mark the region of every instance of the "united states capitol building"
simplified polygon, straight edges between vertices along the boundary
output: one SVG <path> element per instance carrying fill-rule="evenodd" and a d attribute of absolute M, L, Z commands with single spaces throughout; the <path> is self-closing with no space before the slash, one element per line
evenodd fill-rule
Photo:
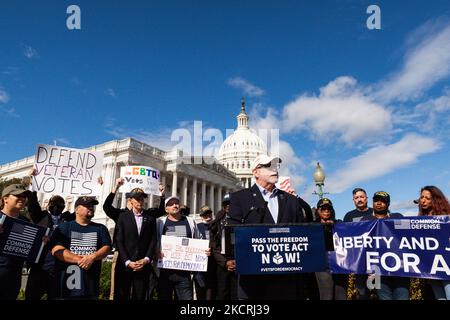
<path fill-rule="evenodd" d="M 139 165 L 152 167 L 160 171 L 161 182 L 166 186 L 166 196 L 175 195 L 180 197 L 181 203 L 189 207 L 191 214 L 196 214 L 201 206 L 207 204 L 215 212 L 221 209 L 221 203 L 224 195 L 238 190 L 244 187 L 250 186 L 252 176 L 250 166 L 253 159 L 260 154 L 267 154 L 267 147 L 263 140 L 248 127 L 249 118 L 246 112 L 244 99 L 242 99 L 240 112 L 237 117 L 237 129 L 224 141 L 219 150 L 217 159 L 206 158 L 196 159 L 180 150 L 165 151 L 132 138 L 108 141 L 102 144 L 92 146 L 86 149 L 104 153 L 102 172 L 103 182 L 100 194 L 97 198 L 101 205 L 112 190 L 116 179 L 120 177 L 120 168 L 124 166 Z M 0 179 L 24 178 L 33 167 L 35 156 L 33 155 L 26 158 L 0 165 Z M 104 224 L 109 228 L 114 228 L 114 222 L 106 216 L 100 204 L 96 211 L 93 221 Z M 116 193 L 114 206 L 124 208 L 126 204 L 126 200 L 122 193 Z M 159 205 L 159 196 L 150 195 L 146 201 L 145 207 L 153 207 Z M 73 211 L 76 198 L 70 196 L 66 198 L 66 210 Z M 44 208 L 51 195 L 50 194 L 38 193 L 38 199 Z"/>

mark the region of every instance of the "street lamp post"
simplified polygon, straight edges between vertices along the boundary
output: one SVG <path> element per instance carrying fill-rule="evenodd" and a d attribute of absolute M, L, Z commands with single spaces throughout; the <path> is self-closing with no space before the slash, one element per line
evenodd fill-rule
<path fill-rule="evenodd" d="M 312 193 L 319 196 L 319 199 L 322 199 L 324 194 L 328 194 L 328 192 L 323 192 L 323 188 L 325 179 L 325 173 L 321 167 L 320 166 L 319 161 L 315 170 L 313 176 L 315 183 L 318 188 L 318 191 L 319 192 L 315 191 Z"/>

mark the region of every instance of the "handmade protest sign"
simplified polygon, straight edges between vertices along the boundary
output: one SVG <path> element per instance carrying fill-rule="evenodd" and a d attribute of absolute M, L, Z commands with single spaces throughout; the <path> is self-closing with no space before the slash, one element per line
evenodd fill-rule
<path fill-rule="evenodd" d="M 143 189 L 145 194 L 151 194 L 160 196 L 161 194 L 159 190 L 160 176 L 159 170 L 150 167 L 144 166 L 126 166 L 121 168 L 121 177 L 124 178 L 124 185 L 120 188 L 121 192 L 129 192 L 135 188 L 139 188 Z"/>
<path fill-rule="evenodd" d="M 371 221 L 336 224 L 334 230 L 333 237 L 335 252 L 330 252 L 329 261 L 330 270 L 334 273 L 352 273 L 361 274 L 376 273 L 381 275 L 450 280 L 450 216 L 445 216 L 419 217 L 410 217 L 399 219 L 379 219 Z"/>
<path fill-rule="evenodd" d="M 49 234 L 50 229 L 24 221 L 24 220 L 12 218 L 2 214 L 0 217 L 0 225 L 2 225 L 3 231 L 0 235 L 0 255 L 5 256 L 9 256 L 25 260 L 29 262 L 36 263 L 39 261 L 44 245 L 43 240 L 43 236 Z"/>
<path fill-rule="evenodd" d="M 234 226 L 235 240 L 235 253 L 237 272 L 240 274 L 250 275 L 265 274 L 278 274 L 323 271 L 326 267 L 326 254 L 324 240 L 324 232 L 322 225 L 294 225 L 284 226 L 279 225 L 275 226 Z"/>
<path fill-rule="evenodd" d="M 81 149 L 76 149 L 46 145 L 38 145 L 34 163 L 37 173 L 33 178 L 32 186 L 34 191 L 42 192 L 50 194 L 82 196 L 90 195 L 92 196 L 99 195 L 100 189 L 97 180 L 101 175 L 103 159 L 103 153 Z"/>
<path fill-rule="evenodd" d="M 158 261 L 158 268 L 183 270 L 188 271 L 207 271 L 207 266 L 208 258 L 205 252 L 209 246 L 209 240 L 187 238 L 172 236 L 168 236 L 162 235 L 161 242 L 161 250 L 163 254 L 163 258 Z"/>

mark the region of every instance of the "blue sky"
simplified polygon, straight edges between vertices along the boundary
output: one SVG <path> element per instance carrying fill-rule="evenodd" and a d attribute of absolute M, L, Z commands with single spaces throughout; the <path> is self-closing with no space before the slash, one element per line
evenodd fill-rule
<path fill-rule="evenodd" d="M 412 204 L 422 186 L 433 183 L 448 195 L 450 191 L 449 149 L 450 95 L 450 8 L 448 1 L 250 1 L 111 1 L 18 1 L 0 2 L 0 164 L 32 155 L 38 143 L 58 144 L 78 148 L 130 136 L 163 148 L 169 146 L 170 134 L 177 128 L 192 129 L 193 121 L 203 121 L 203 128 L 231 129 L 236 127 L 235 117 L 239 110 L 241 96 L 245 96 L 253 128 L 279 128 L 281 133 L 280 155 L 285 159 L 282 174 L 290 174 L 298 191 L 314 206 L 317 199 L 310 195 L 315 161 L 320 161 L 327 173 L 326 188 L 335 204 L 338 217 L 352 209 L 351 190 L 357 186 L 365 187 L 370 195 L 379 190 L 390 192 L 394 211 L 410 213 L 417 211 Z M 66 9 L 71 3 L 81 7 L 81 30 L 68 30 Z M 368 30 L 366 7 L 376 3 L 381 9 L 381 30 Z"/>

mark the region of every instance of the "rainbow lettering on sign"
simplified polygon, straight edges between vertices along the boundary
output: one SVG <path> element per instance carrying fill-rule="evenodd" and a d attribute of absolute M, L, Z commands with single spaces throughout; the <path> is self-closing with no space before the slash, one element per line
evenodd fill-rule
<path fill-rule="evenodd" d="M 160 178 L 159 172 L 158 171 L 145 168 L 141 167 L 131 167 L 131 171 L 128 171 L 127 170 L 126 175 L 131 175 L 146 176 L 158 179 Z"/>

